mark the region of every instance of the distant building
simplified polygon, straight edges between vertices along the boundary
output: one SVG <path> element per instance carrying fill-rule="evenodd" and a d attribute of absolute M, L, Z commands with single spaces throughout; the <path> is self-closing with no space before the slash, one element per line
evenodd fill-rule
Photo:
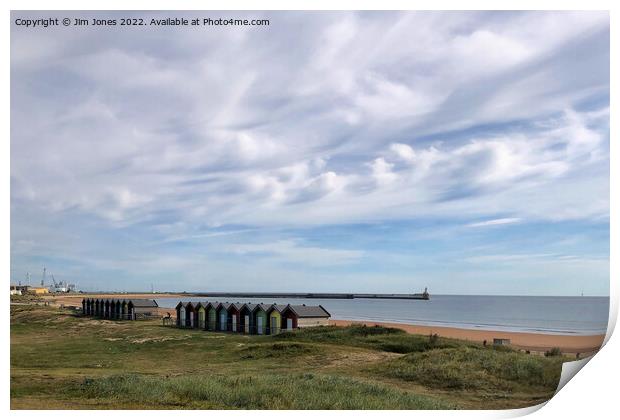
<path fill-rule="evenodd" d="M 22 286 L 15 286 L 11 285 L 10 288 L 10 295 L 22 295 Z"/>
<path fill-rule="evenodd" d="M 32 293 L 38 295 L 43 294 L 47 294 L 49 293 L 49 289 L 46 287 L 29 287 L 28 290 L 29 293 Z"/>

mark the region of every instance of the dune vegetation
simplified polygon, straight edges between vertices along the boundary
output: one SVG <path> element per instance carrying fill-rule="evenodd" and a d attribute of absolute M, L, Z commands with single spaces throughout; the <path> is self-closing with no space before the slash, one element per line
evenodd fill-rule
<path fill-rule="evenodd" d="M 13 305 L 11 311 L 11 407 L 15 409 L 124 409 L 145 408 L 160 409 L 183 408 L 194 409 L 493 409 L 531 406 L 548 400 L 555 392 L 564 359 L 561 355 L 547 357 L 527 354 L 507 348 L 493 348 L 457 340 L 408 334 L 399 329 L 379 327 L 318 327 L 272 336 L 250 336 L 163 327 L 159 321 L 115 321 L 87 318 L 59 308 L 31 305 Z"/>

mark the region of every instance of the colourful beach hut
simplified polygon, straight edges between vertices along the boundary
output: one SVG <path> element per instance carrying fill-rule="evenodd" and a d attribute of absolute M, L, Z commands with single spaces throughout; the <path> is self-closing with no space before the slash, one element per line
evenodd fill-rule
<path fill-rule="evenodd" d="M 206 307 L 207 323 L 207 330 L 212 331 L 216 331 L 217 327 L 217 309 L 219 305 L 219 302 L 208 302 L 208 306 Z"/>
<path fill-rule="evenodd" d="M 197 320 L 196 327 L 203 330 L 206 329 L 206 308 L 209 304 L 206 302 L 198 302 L 196 305 L 195 310 L 197 314 Z"/>
<path fill-rule="evenodd" d="M 254 320 L 255 330 L 255 334 L 262 335 L 267 334 L 268 330 L 268 319 L 267 315 L 271 308 L 271 306 L 262 303 L 255 306 L 253 316 Z"/>
<path fill-rule="evenodd" d="M 240 310 L 240 327 L 239 332 L 246 334 L 256 334 L 256 329 L 254 323 L 254 319 L 253 314 L 255 309 L 257 305 L 249 303 L 247 304 L 243 304 Z"/>
<path fill-rule="evenodd" d="M 229 309 L 231 304 L 227 302 L 218 304 L 217 313 L 217 320 L 216 325 L 217 323 L 216 330 L 219 331 L 229 331 Z"/>
<path fill-rule="evenodd" d="M 228 312 L 228 316 L 229 330 L 233 332 L 241 332 L 240 312 L 243 306 L 244 305 L 238 302 L 231 304 Z"/>
<path fill-rule="evenodd" d="M 197 308 L 198 302 L 188 302 L 187 307 L 186 305 L 188 326 L 190 328 L 197 328 Z"/>
<path fill-rule="evenodd" d="M 269 322 L 269 334 L 272 335 L 278 334 L 281 332 L 282 318 L 282 312 L 287 309 L 287 305 L 279 305 L 273 304 L 271 307 L 269 312 L 267 313 Z"/>

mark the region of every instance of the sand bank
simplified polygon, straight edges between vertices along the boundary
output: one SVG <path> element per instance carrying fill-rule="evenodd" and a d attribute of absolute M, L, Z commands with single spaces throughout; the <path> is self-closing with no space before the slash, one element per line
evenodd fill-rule
<path fill-rule="evenodd" d="M 605 335 L 591 335 L 587 336 L 546 334 L 479 330 L 446 327 L 424 326 L 407 324 L 366 321 L 331 320 L 330 324 L 341 326 L 355 324 L 378 325 L 402 329 L 409 333 L 426 335 L 435 334 L 444 337 L 466 340 L 481 343 L 485 340 L 491 345 L 494 338 L 509 338 L 513 347 L 534 352 L 543 352 L 557 346 L 565 353 L 574 354 L 579 353 L 584 356 L 595 352 L 601 347 Z"/>

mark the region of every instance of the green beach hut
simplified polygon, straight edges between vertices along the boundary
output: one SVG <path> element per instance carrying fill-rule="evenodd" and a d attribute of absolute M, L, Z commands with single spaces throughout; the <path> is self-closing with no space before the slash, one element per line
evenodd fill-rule
<path fill-rule="evenodd" d="M 254 308 L 254 312 L 253 317 L 255 321 L 254 324 L 256 330 L 252 332 L 259 335 L 263 335 L 267 334 L 268 328 L 268 320 L 267 313 L 270 311 L 271 307 L 270 305 L 266 305 L 261 303 Z"/>
<path fill-rule="evenodd" d="M 206 307 L 207 323 L 207 330 L 212 331 L 216 331 L 217 319 L 217 307 L 219 306 L 219 302 L 209 302 L 207 308 Z"/>

